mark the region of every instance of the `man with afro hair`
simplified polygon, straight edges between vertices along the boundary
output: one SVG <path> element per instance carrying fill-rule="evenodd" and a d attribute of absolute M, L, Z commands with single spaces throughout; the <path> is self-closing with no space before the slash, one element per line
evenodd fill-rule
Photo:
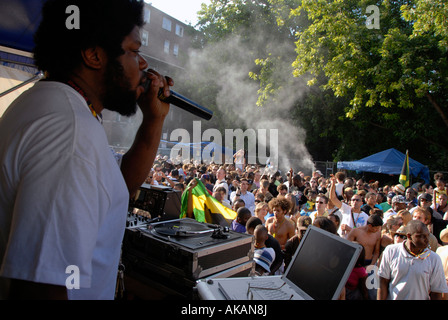
<path fill-rule="evenodd" d="M 286 215 L 288 212 L 291 205 L 287 199 L 283 198 L 273 198 L 269 203 L 270 210 L 274 215 L 266 220 L 266 227 L 271 235 L 276 239 L 277 239 L 283 249 L 288 239 L 289 239 L 295 235 L 295 225 L 293 221 L 289 219 Z"/>

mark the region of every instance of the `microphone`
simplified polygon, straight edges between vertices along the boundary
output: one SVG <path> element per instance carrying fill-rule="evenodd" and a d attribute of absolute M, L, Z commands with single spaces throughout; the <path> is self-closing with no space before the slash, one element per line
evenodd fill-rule
<path fill-rule="evenodd" d="M 163 92 L 163 89 L 160 89 L 158 97 L 161 101 L 172 104 L 184 110 L 202 118 L 206 120 L 210 120 L 213 115 L 212 111 L 204 107 L 181 95 L 174 91 L 170 90 L 170 96 L 166 97 Z"/>
<path fill-rule="evenodd" d="M 170 96 L 166 97 L 163 92 L 162 87 L 159 91 L 158 96 L 159 99 L 164 102 L 169 103 L 206 120 L 210 120 L 213 115 L 212 111 L 200 105 L 172 90 L 170 90 Z M 151 81 L 147 81 L 142 84 L 145 88 L 145 93 L 148 89 Z"/>

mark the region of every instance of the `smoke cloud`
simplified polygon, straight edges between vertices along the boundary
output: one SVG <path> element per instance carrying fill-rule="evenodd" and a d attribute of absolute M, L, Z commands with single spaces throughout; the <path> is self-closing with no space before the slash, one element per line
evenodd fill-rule
<path fill-rule="evenodd" d="M 278 147 L 278 162 L 279 168 L 284 173 L 292 168 L 296 171 L 310 172 L 314 170 L 312 158 L 305 145 L 306 132 L 292 121 L 292 110 L 297 100 L 302 98 L 307 89 L 306 82 L 302 79 L 293 79 L 291 60 L 278 62 L 271 76 L 280 88 L 276 95 L 271 97 L 261 106 L 257 105 L 259 84 L 249 77 L 249 73 L 257 68 L 252 53 L 257 46 L 269 46 L 277 53 L 294 52 L 293 44 L 266 43 L 267 35 L 264 33 L 257 36 L 253 34 L 252 41 L 248 41 L 237 35 L 218 43 L 211 44 L 200 50 L 191 50 L 185 74 L 187 78 L 180 81 L 196 81 L 196 85 L 213 86 L 217 88 L 216 106 L 228 118 L 226 123 L 232 123 L 233 127 L 226 127 L 230 129 L 267 129 L 268 133 L 270 129 L 278 130 L 278 146 L 267 146 L 268 153 L 274 147 Z"/>

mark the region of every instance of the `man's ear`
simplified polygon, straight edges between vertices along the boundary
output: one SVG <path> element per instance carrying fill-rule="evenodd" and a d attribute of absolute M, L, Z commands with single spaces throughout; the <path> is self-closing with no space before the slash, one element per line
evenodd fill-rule
<path fill-rule="evenodd" d="M 84 50 L 80 51 L 83 59 L 84 64 L 89 68 L 93 69 L 98 70 L 102 68 L 106 65 L 107 61 L 107 56 L 103 48 L 96 46 L 97 47 L 88 48 Z"/>

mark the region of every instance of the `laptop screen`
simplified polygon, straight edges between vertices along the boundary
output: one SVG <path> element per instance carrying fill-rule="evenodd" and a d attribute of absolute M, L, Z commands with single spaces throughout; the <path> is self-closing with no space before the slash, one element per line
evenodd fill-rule
<path fill-rule="evenodd" d="M 339 295 L 347 280 L 357 260 L 362 249 L 361 245 L 351 242 L 317 227 L 310 226 L 303 238 L 289 266 L 284 275 L 284 279 L 295 286 L 315 300 L 325 300 L 338 299 Z"/>

